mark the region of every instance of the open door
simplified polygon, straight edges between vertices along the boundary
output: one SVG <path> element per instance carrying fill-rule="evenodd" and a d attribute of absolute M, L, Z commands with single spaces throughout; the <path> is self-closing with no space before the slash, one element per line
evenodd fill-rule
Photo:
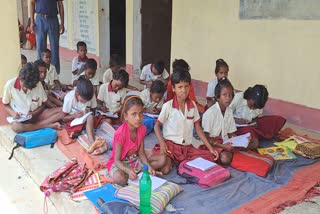
<path fill-rule="evenodd" d="M 142 31 L 141 40 L 141 58 L 142 66 L 160 59 L 165 62 L 165 66 L 168 71 L 170 70 L 171 37 L 172 15 L 172 0 L 141 0 L 141 33 Z"/>

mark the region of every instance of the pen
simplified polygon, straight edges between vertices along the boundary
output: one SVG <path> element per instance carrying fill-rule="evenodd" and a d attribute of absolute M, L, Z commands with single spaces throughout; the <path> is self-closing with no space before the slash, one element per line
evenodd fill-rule
<path fill-rule="evenodd" d="M 81 111 L 74 107 L 72 107 L 72 109 L 78 112 L 82 112 Z"/>

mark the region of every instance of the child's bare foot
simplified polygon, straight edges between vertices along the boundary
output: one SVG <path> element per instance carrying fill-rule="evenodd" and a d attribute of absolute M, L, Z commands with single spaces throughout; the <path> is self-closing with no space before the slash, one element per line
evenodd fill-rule
<path fill-rule="evenodd" d="M 57 129 L 55 130 L 60 130 L 64 127 L 58 122 L 54 122 L 56 123 L 52 123 L 50 126 L 50 128 Z"/>
<path fill-rule="evenodd" d="M 105 140 L 100 138 L 96 138 L 95 142 L 89 147 L 88 152 L 90 154 L 94 152 L 94 150 L 102 146 L 103 146 L 104 142 L 105 144 L 106 142 Z"/>

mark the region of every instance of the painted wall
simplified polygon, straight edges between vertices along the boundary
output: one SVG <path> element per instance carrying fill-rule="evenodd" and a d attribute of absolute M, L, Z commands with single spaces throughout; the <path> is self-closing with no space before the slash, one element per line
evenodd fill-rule
<path fill-rule="evenodd" d="M 320 21 L 304 20 L 239 20 L 239 1 L 211 0 L 204 0 L 198 3 L 192 0 L 174 0 L 173 5 L 172 32 L 172 59 L 183 58 L 190 62 L 192 78 L 207 82 L 214 77 L 215 60 L 222 57 L 228 63 L 230 68 L 229 77 L 236 89 L 244 90 L 249 86 L 259 83 L 266 85 L 271 97 L 311 107 L 320 109 L 320 74 L 318 65 L 320 45 Z"/>
<path fill-rule="evenodd" d="M 19 35 L 18 29 L 17 16 L 18 18 L 17 9 L 17 1 L 8 1 L 2 5 L 2 9 L 0 21 L 0 25 L 2 26 L 2 32 L 4 32 L 0 34 L 0 41 L 2 41 L 2 47 L 3 53 L 0 58 L 1 71 L 0 80 L 0 98 L 3 94 L 3 88 L 7 80 L 17 76 L 20 65 L 21 60 L 20 59 L 20 51 L 18 33 Z"/>

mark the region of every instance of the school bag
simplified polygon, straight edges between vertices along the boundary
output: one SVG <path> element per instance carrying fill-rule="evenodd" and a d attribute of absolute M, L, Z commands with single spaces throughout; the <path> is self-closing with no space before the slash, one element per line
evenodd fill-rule
<path fill-rule="evenodd" d="M 29 132 L 25 132 L 19 133 L 15 136 L 14 141 L 16 144 L 13 148 L 10 155 L 9 160 L 12 159 L 12 158 L 14 154 L 14 150 L 20 147 L 29 148 L 39 147 L 42 146 L 50 144 L 52 149 L 57 139 L 57 131 L 51 128 L 44 128 L 42 129 L 41 129 Z"/>
<path fill-rule="evenodd" d="M 186 182 L 192 184 L 196 184 L 198 185 L 206 188 L 215 186 L 227 180 L 230 176 L 230 172 L 229 170 L 218 165 L 217 165 L 212 168 L 205 171 L 203 171 L 200 169 L 187 165 L 188 160 L 184 160 L 179 164 L 178 169 L 178 174 L 186 179 Z"/>

